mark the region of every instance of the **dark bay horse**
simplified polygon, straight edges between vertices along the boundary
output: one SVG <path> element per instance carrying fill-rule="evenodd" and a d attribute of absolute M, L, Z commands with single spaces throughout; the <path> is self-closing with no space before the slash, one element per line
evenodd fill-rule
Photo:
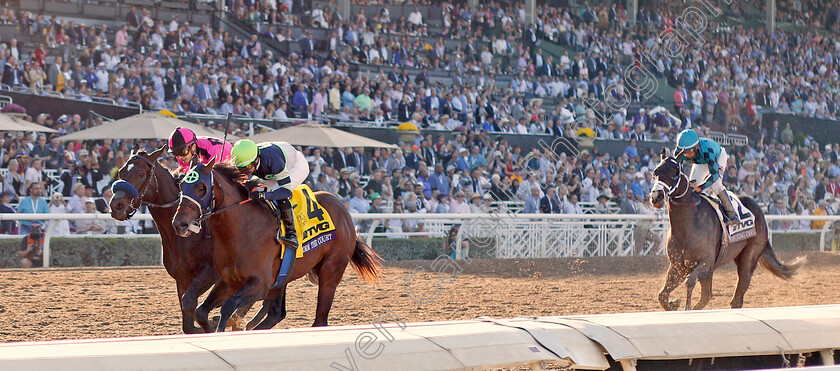
<path fill-rule="evenodd" d="M 180 190 L 174 177 L 157 159 L 168 150 L 166 146 L 148 154 L 142 151 L 134 153 L 117 173 L 117 178 L 127 182 L 136 189 L 136 195 L 122 190 L 116 191 L 110 202 L 111 216 L 118 220 L 128 220 L 142 204 L 146 203 L 161 237 L 164 267 L 169 275 L 175 279 L 182 316 L 182 328 L 185 333 L 203 333 L 202 329 L 195 326 L 195 314 L 198 297 L 208 290 L 218 279 L 212 265 L 213 241 L 196 235 L 185 238 L 179 237 L 172 226 L 171 221 L 180 198 Z M 238 322 L 241 318 L 241 310 L 233 322 Z"/>
<path fill-rule="evenodd" d="M 226 163 L 216 164 L 212 161 L 206 165 L 199 164 L 192 170 L 203 176 L 196 183 L 191 194 L 184 194 L 173 219 L 172 224 L 180 236 L 190 235 L 189 227 L 198 219 L 209 218 L 206 226 L 219 241 L 214 250 L 214 265 L 220 280 L 197 311 L 199 318 L 217 306 L 222 305 L 218 331 L 223 331 L 227 320 L 236 309 L 248 303 L 263 299 L 270 304 L 267 318 L 257 325 L 256 329 L 269 329 L 285 317 L 285 307 L 278 302 L 285 298 L 285 285 L 271 289 L 280 267 L 280 251 L 282 247 L 274 238 L 279 224 L 266 207 L 256 202 L 248 202 L 248 190 L 232 165 Z M 378 282 L 380 275 L 380 257 L 368 246 L 358 239 L 350 215 L 337 196 L 324 192 L 315 192 L 316 198 L 332 218 L 336 228 L 336 238 L 305 254 L 296 261 L 287 283 L 313 272 L 317 278 L 318 292 L 316 315 L 313 326 L 326 326 L 336 289 L 342 278 L 348 263 L 352 263 L 362 281 Z M 201 205 L 202 210 L 184 196 L 198 200 L 209 200 L 211 206 Z"/>
<path fill-rule="evenodd" d="M 692 292 L 697 280 L 701 285 L 701 297 L 694 309 L 703 309 L 711 300 L 713 270 L 732 261 L 737 265 L 738 283 L 730 304 L 732 308 L 741 308 L 754 271 L 759 264 L 777 277 L 788 280 L 805 264 L 805 258 L 801 257 L 786 265 L 779 260 L 769 242 L 767 226 L 764 216 L 758 204 L 749 197 L 739 196 L 740 201 L 755 215 L 756 236 L 730 244 L 718 258 L 718 251 L 722 242 L 722 226 L 712 205 L 691 190 L 688 177 L 682 172 L 681 164 L 663 149 L 660 162 L 654 170 L 655 185 L 648 196 L 654 207 L 661 208 L 667 199 L 670 225 L 666 251 L 670 263 L 664 287 L 659 295 L 660 304 L 667 310 L 677 310 L 680 301 L 669 300 L 670 293 L 684 280 L 687 289 L 685 310 L 691 309 Z"/>

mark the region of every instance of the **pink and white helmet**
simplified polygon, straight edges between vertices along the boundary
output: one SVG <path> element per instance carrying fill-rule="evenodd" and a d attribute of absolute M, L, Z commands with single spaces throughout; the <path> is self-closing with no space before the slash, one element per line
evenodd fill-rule
<path fill-rule="evenodd" d="M 196 141 L 196 137 L 195 133 L 191 130 L 186 128 L 178 127 L 172 132 L 169 138 L 168 144 L 172 152 L 176 154 L 183 151 L 186 147 L 188 145 Z"/>

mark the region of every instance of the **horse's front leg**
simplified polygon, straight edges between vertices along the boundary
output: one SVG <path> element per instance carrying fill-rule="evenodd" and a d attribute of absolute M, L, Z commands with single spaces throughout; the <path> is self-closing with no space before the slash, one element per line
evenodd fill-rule
<path fill-rule="evenodd" d="M 698 280 L 705 280 L 710 278 L 713 267 L 713 261 L 704 260 L 695 265 L 694 267 L 685 279 L 686 296 L 685 310 L 691 310 L 692 296 L 693 290 Z M 701 304 L 703 301 L 703 295 L 701 295 Z"/>
<path fill-rule="evenodd" d="M 219 280 L 208 295 L 203 304 L 196 309 L 196 320 L 206 333 L 210 333 L 215 331 L 215 325 L 211 325 L 209 319 L 209 312 L 218 307 L 223 303 L 225 299 L 231 296 L 233 290 L 223 280 Z"/>
<path fill-rule="evenodd" d="M 219 322 L 217 328 L 217 332 L 223 332 L 227 323 L 234 311 L 243 306 L 264 298 L 269 290 L 269 284 L 265 283 L 261 278 L 254 276 L 249 279 L 243 287 L 239 289 L 236 293 L 225 301 L 221 308 Z"/>
<path fill-rule="evenodd" d="M 204 331 L 195 326 L 196 314 L 196 309 L 199 296 L 208 290 L 216 280 L 215 272 L 210 265 L 205 265 L 199 270 L 198 274 L 194 277 L 189 286 L 180 297 L 183 321 L 183 331 L 186 333 L 199 333 Z"/>
<path fill-rule="evenodd" d="M 685 275 L 683 267 L 675 264 L 672 260 L 669 266 L 664 287 L 659 294 L 659 300 L 661 305 L 665 310 L 672 311 L 678 309 L 679 305 L 679 300 L 669 300 L 670 293 L 679 285 Z"/>

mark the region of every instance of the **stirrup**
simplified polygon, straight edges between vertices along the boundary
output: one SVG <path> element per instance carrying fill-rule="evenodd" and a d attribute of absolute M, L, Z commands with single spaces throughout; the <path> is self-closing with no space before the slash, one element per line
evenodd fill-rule
<path fill-rule="evenodd" d="M 283 236 L 281 236 L 282 228 L 278 228 L 277 235 L 276 233 L 275 239 L 276 241 L 285 247 L 289 248 L 294 249 L 296 250 L 299 246 L 298 247 L 298 243 L 295 239 L 294 241 L 290 239 Z"/>

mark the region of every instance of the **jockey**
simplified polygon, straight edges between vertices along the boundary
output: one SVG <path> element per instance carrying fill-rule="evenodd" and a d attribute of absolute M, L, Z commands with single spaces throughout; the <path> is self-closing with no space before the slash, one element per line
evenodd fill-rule
<path fill-rule="evenodd" d="M 216 138 L 206 137 L 199 137 L 191 130 L 186 128 L 178 127 L 172 133 L 169 138 L 168 144 L 172 152 L 175 156 L 183 173 L 186 173 L 194 165 L 198 163 L 207 164 L 215 157 L 217 162 L 228 161 L 231 156 L 232 145 Z"/>
<path fill-rule="evenodd" d="M 688 159 L 694 164 L 707 164 L 709 173 L 704 183 L 694 186 L 695 191 L 717 196 L 724 210 L 728 225 L 740 224 L 740 216 L 734 210 L 723 184 L 721 174 L 725 173 L 728 156 L 725 150 L 716 141 L 705 138 L 700 138 L 694 130 L 686 129 L 679 133 L 677 138 L 676 159 L 680 162 L 684 159 Z"/>
<path fill-rule="evenodd" d="M 282 239 L 278 237 L 284 244 L 297 248 L 298 244 L 295 228 L 292 206 L 289 200 L 292 196 L 292 191 L 303 183 L 309 174 L 309 165 L 304 155 L 287 142 L 269 142 L 258 145 L 251 140 L 245 139 L 235 143 L 232 152 L 232 158 L 235 165 L 244 176 L 248 177 L 255 176 L 263 180 L 273 180 L 277 183 L 269 190 L 260 190 L 252 191 L 250 198 L 275 201 L 277 206 L 274 216 L 285 226 L 286 234 Z"/>

